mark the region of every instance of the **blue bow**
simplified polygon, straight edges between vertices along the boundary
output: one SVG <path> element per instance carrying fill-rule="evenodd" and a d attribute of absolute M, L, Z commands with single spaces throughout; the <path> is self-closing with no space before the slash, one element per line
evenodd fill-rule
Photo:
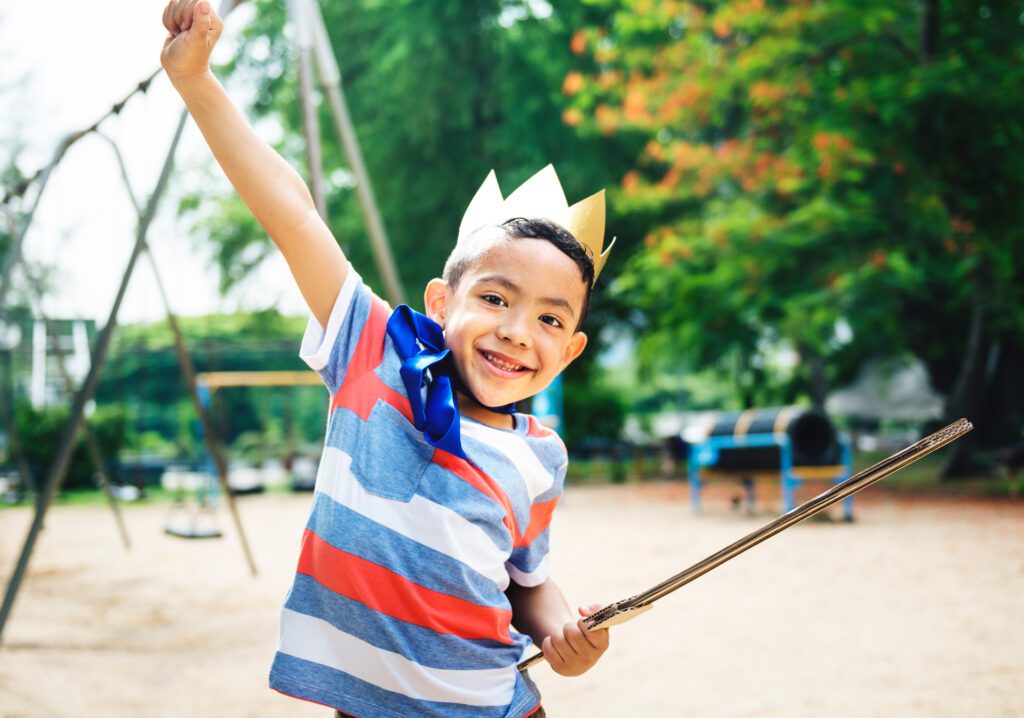
<path fill-rule="evenodd" d="M 467 458 L 461 446 L 459 413 L 455 389 L 458 382 L 441 326 L 428 317 L 403 304 L 396 307 L 387 323 L 387 331 L 401 360 L 400 375 L 410 402 L 414 426 L 421 431 L 429 444 L 462 458 Z M 490 409 L 500 413 L 514 414 L 514 404 Z"/>

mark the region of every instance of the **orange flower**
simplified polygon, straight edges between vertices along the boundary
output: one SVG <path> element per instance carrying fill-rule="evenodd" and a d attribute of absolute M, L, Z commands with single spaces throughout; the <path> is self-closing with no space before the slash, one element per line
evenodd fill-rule
<path fill-rule="evenodd" d="M 581 29 L 574 32 L 570 42 L 570 48 L 573 53 L 577 55 L 581 55 L 585 52 L 587 43 L 586 35 L 584 31 Z"/>
<path fill-rule="evenodd" d="M 950 225 L 955 232 L 966 235 L 970 235 L 975 232 L 975 228 L 972 222 L 954 216 L 950 220 Z"/>
<path fill-rule="evenodd" d="M 732 32 L 731 25 L 724 19 L 719 18 L 714 21 L 712 27 L 714 33 L 718 38 L 723 39 L 729 36 Z"/>
<path fill-rule="evenodd" d="M 650 140 L 645 148 L 645 153 L 652 159 L 657 162 L 663 161 L 665 156 L 663 146 L 656 140 Z"/>
<path fill-rule="evenodd" d="M 626 194 L 631 195 L 636 194 L 640 180 L 638 172 L 631 170 L 622 178 L 621 185 Z"/>
<path fill-rule="evenodd" d="M 647 115 L 646 98 L 643 92 L 638 90 L 632 90 L 627 93 L 623 103 L 623 111 L 626 118 L 635 121 L 641 120 Z"/>
<path fill-rule="evenodd" d="M 670 168 L 659 182 L 660 187 L 667 190 L 672 190 L 678 185 L 680 177 L 678 171 L 674 168 Z"/>
<path fill-rule="evenodd" d="M 619 118 L 613 109 L 604 104 L 600 104 L 595 110 L 595 119 L 602 132 L 606 135 L 612 134 L 619 128 Z"/>
<path fill-rule="evenodd" d="M 752 102 L 759 104 L 771 104 L 782 100 L 786 98 L 787 93 L 784 88 L 762 81 L 754 83 L 751 87 L 748 94 Z"/>
<path fill-rule="evenodd" d="M 887 255 L 885 251 L 881 249 L 877 249 L 871 254 L 870 261 L 872 265 L 879 269 L 885 268 L 887 261 Z"/>
<path fill-rule="evenodd" d="M 584 79 L 581 73 L 576 71 L 572 71 L 567 74 L 564 80 L 562 90 L 565 95 L 572 96 L 578 93 L 582 88 L 584 83 Z"/>
<path fill-rule="evenodd" d="M 562 112 L 562 119 L 563 123 L 571 127 L 575 127 L 581 124 L 584 118 L 582 113 L 577 108 L 568 108 Z"/>

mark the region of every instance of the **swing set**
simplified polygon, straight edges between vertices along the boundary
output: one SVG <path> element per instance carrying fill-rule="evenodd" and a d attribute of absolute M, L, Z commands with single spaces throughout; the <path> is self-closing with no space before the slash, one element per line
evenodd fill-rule
<path fill-rule="evenodd" d="M 65 385 L 74 392 L 70 412 L 44 483 L 35 482 L 21 460 L 9 407 L 0 395 L 0 418 L 7 433 L 25 487 L 37 494 L 34 515 L 0 607 L 0 642 L 47 513 L 65 477 L 79 431 L 84 433 L 88 447 L 94 445 L 85 410 L 92 400 L 107 356 L 127 287 L 141 255 L 147 256 L 170 325 L 181 370 L 202 428 L 205 445 L 214 467 L 219 494 L 224 497 L 250 573 L 255 577 L 257 570 L 228 481 L 228 467 L 208 414 L 209 399 L 204 402 L 200 384 L 147 237 L 173 171 L 174 160 L 189 114 L 182 110 L 155 187 L 144 204 L 136 198 L 117 144 L 103 133 L 100 126 L 112 116 L 118 115 L 136 94 L 145 94 L 161 70 L 156 70 L 92 124 L 61 139 L 48 165 L 2 193 L 0 209 L 35 192 L 16 227 L 0 279 L 0 307 L 4 304 L 15 269 L 20 269 L 35 297 L 36 311 L 45 290 L 27 262 L 22 261 L 22 246 L 48 181 L 70 149 L 82 139 L 95 134 L 111 146 L 137 217 L 135 241 L 107 320 L 93 342 L 89 371 L 76 391 L 70 381 Z M 294 26 L 311 191 L 320 214 L 326 218 L 323 175 L 314 92 L 314 66 L 356 184 L 356 189 L 372 248 L 389 301 L 395 305 L 402 303 L 401 285 L 343 93 L 341 78 L 320 10 L 315 0 L 288 0 L 289 19 Z M 126 548 L 131 546 L 98 449 L 89 453 L 114 514 Z M 191 538 L 218 533 L 219 528 L 188 527 L 187 520 L 183 529 L 168 533 Z M 206 393 L 230 384 L 225 377 L 207 376 Z M 233 380 L 273 381 L 272 372 L 255 372 Z M 223 0 L 218 12 L 225 17 L 239 4 L 239 0 Z M 319 383 L 319 378 L 311 373 L 307 378 L 287 381 Z M 213 493 L 212 482 L 202 497 L 209 503 Z"/>

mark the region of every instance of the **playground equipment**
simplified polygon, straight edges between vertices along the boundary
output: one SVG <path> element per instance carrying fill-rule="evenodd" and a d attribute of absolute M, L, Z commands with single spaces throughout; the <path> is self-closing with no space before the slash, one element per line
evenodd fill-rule
<path fill-rule="evenodd" d="M 106 358 L 124 296 L 139 257 L 146 249 L 164 303 L 183 373 L 202 426 L 207 447 L 214 460 L 220 488 L 233 519 L 250 572 L 255 576 L 256 568 L 227 480 L 227 467 L 199 395 L 191 359 L 170 306 L 146 237 L 169 181 L 174 159 L 189 113 L 183 110 L 157 181 L 144 206 L 133 193 L 117 147 L 113 145 L 127 190 L 139 215 L 135 243 L 107 321 L 92 347 L 90 369 L 74 396 L 69 418 L 37 502 L 34 516 L 0 608 L 0 639 L 25 574 L 46 514 L 65 476 L 75 440 L 85 421 L 85 411 L 94 394 Z M 317 125 L 312 92 L 311 51 L 344 149 L 356 181 L 356 187 L 377 263 L 392 304 L 402 303 L 401 287 L 341 88 L 341 79 L 320 11 L 314 0 L 290 0 L 287 8 L 294 24 L 300 67 L 302 104 L 313 194 L 322 215 L 325 207 Z M 13 270 L 20 262 L 22 244 L 49 178 L 72 146 L 84 137 L 97 134 L 102 121 L 119 113 L 135 93 L 145 93 L 160 70 L 156 70 L 91 126 L 68 134 L 59 144 L 47 166 L 3 193 L 0 206 L 24 195 L 35 185 L 37 193 L 12 239 L 7 261 L 0 274 L 0 307 L 10 287 Z M 223 0 L 218 12 L 225 17 L 238 4 L 237 0 Z M 7 417 L 7 411 L 0 407 L 0 418 Z"/>
<path fill-rule="evenodd" d="M 322 381 L 318 375 L 309 371 L 224 371 L 197 374 L 197 386 L 201 400 L 208 413 L 212 408 L 213 393 L 220 389 L 234 387 L 268 387 L 323 386 Z M 312 490 L 312 485 L 308 482 L 293 483 L 293 490 Z M 238 484 L 229 475 L 229 482 L 235 494 L 240 493 Z"/>
<path fill-rule="evenodd" d="M 174 493 L 175 499 L 165 524 L 165 533 L 181 538 L 217 538 L 223 535 L 219 527 L 216 514 L 217 485 L 215 477 L 206 472 L 198 472 L 169 468 L 161 478 L 161 483 L 164 488 Z"/>
<path fill-rule="evenodd" d="M 781 483 L 783 510 L 789 512 L 795 505 L 795 491 L 806 480 L 825 480 L 840 484 L 852 475 L 852 453 L 849 442 L 838 434 L 827 416 L 818 410 L 790 406 L 781 408 L 760 409 L 714 414 L 705 419 L 705 439 L 691 444 L 689 456 L 689 477 L 692 507 L 695 512 L 701 511 L 701 489 L 705 480 L 712 478 L 740 479 L 745 489 L 747 511 L 752 512 L 755 504 L 755 484 L 758 477 L 778 477 Z M 844 519 L 853 519 L 853 499 L 844 500 Z"/>

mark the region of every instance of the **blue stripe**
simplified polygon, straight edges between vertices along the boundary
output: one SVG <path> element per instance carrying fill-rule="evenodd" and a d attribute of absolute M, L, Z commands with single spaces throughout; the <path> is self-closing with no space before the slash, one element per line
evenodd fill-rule
<path fill-rule="evenodd" d="M 515 549 L 508 561 L 524 573 L 531 573 L 536 570 L 548 552 L 549 546 L 550 528 L 546 528 L 543 532 L 536 537 L 530 544 Z"/>
<path fill-rule="evenodd" d="M 400 369 L 402 361 L 395 349 L 394 342 L 390 336 L 385 335 L 384 342 L 384 351 L 381 364 L 375 370 L 377 377 L 386 385 L 403 396 L 409 396 L 400 375 Z"/>
<path fill-rule="evenodd" d="M 536 706 L 537 699 L 520 675 L 517 679 L 510 710 L 507 706 L 470 706 L 463 704 L 420 700 L 378 687 L 344 672 L 278 652 L 275 656 L 270 675 L 271 688 L 293 696 L 323 704 L 361 718 L 394 718 L 398 716 L 422 718 L 521 718 Z"/>
<path fill-rule="evenodd" d="M 321 585 L 311 577 L 299 573 L 285 603 L 286 608 L 325 620 L 336 628 L 378 648 L 399 654 L 421 665 L 435 668 L 465 670 L 503 668 L 516 663 L 531 642 L 528 637 L 513 632 L 512 636 L 516 643 L 511 645 L 485 639 L 467 639 L 441 633 L 397 619 L 376 611 L 359 602 L 340 595 Z"/>
<path fill-rule="evenodd" d="M 529 447 L 545 467 L 553 467 L 564 472 L 568 462 L 568 458 L 564 444 L 558 436 L 553 434 L 545 437 L 534 436 L 527 434 L 524 438 Z"/>
<path fill-rule="evenodd" d="M 513 547 L 511 535 L 504 524 L 505 510 L 503 506 L 462 479 L 437 464 L 431 463 L 424 472 L 416 492 L 426 499 L 454 510 L 465 520 L 474 524 L 486 534 L 502 554 L 508 555 Z"/>
<path fill-rule="evenodd" d="M 515 513 L 514 519 L 521 532 L 525 532 L 530 516 L 530 500 L 525 481 L 522 475 L 503 452 L 474 437 L 463 435 L 462 440 L 467 455 L 472 457 L 472 462 L 496 482 L 507 495 Z"/>
<path fill-rule="evenodd" d="M 493 581 L 451 557 L 399 534 L 334 501 L 324 494 L 316 493 L 312 512 L 307 526 L 326 542 L 339 549 L 384 567 L 421 586 L 479 605 L 509 610 L 510 606 L 506 597 Z"/>

